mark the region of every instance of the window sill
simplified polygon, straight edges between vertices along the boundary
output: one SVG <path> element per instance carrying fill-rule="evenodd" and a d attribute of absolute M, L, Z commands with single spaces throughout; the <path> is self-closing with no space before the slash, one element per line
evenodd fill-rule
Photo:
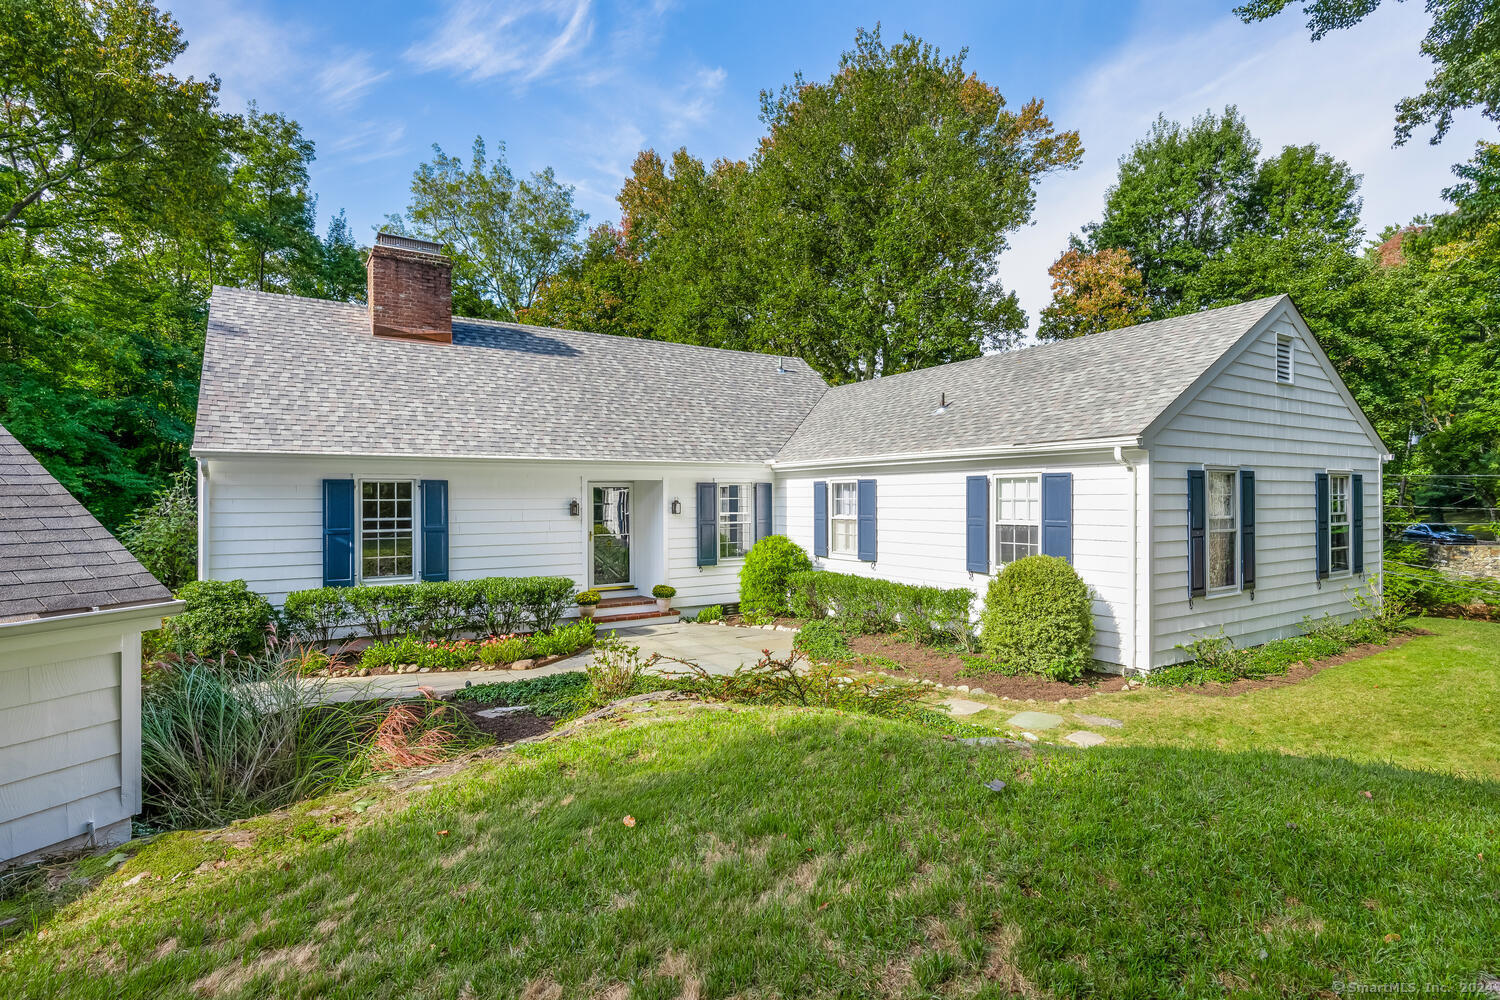
<path fill-rule="evenodd" d="M 1208 591 L 1204 596 L 1205 599 L 1211 599 L 1228 597 L 1237 595 L 1243 593 L 1243 588 L 1239 586 L 1228 588 L 1223 588 Z"/>

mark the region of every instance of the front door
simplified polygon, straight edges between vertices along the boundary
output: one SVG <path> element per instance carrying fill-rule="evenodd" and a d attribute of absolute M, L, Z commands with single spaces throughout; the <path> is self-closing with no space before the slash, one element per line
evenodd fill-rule
<path fill-rule="evenodd" d="M 630 487 L 626 485 L 594 485 L 592 489 L 592 575 L 591 586 L 595 588 L 618 588 L 629 587 L 631 580 L 630 538 L 631 532 Z"/>

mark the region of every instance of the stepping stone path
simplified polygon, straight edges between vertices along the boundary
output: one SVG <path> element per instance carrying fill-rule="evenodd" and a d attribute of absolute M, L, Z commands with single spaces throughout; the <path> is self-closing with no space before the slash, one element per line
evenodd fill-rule
<path fill-rule="evenodd" d="M 1080 713 L 1074 716 L 1085 725 L 1095 727 L 1123 728 L 1124 723 L 1120 720 L 1104 717 Z"/>
<path fill-rule="evenodd" d="M 1006 786 L 1005 782 L 999 779 L 995 779 L 985 784 L 986 788 L 994 792 L 1002 792 L 1005 790 Z"/>
<path fill-rule="evenodd" d="M 1107 740 L 1099 734 L 1087 731 L 1078 731 L 1064 736 L 1065 740 L 1080 747 L 1091 747 L 1104 744 Z"/>
<path fill-rule="evenodd" d="M 969 716 L 991 707 L 986 704 L 966 699 L 954 698 L 947 702 L 949 715 L 958 716 Z"/>
<path fill-rule="evenodd" d="M 1026 729 L 1048 729 L 1061 725 L 1064 721 L 1062 716 L 1050 713 L 1031 711 L 1023 711 L 1011 717 L 1008 721 L 1010 725 Z"/>

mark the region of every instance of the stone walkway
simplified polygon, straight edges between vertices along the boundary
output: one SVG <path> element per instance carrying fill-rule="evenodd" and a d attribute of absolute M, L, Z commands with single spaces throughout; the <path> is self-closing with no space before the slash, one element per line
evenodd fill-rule
<path fill-rule="evenodd" d="M 696 663 L 715 675 L 732 673 L 741 664 L 754 664 L 766 648 L 779 658 L 790 654 L 793 632 L 742 626 L 725 626 L 679 622 L 617 631 L 623 641 L 639 647 L 643 658 L 655 654 Z M 425 673 L 323 679 L 323 702 L 340 702 L 380 698 L 416 697 L 418 687 L 427 687 L 441 695 L 467 686 L 524 679 L 584 669 L 591 660 L 591 650 L 543 667 L 527 670 L 442 671 Z M 686 669 L 677 664 L 665 663 L 658 668 L 663 672 Z"/>

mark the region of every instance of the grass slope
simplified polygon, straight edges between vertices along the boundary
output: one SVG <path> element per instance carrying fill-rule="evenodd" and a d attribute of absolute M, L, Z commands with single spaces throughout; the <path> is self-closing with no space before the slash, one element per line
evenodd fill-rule
<path fill-rule="evenodd" d="M 956 744 L 910 724 L 819 711 L 678 709 L 640 716 L 405 790 L 360 791 L 238 826 L 229 835 L 192 833 L 160 837 L 40 930 L 15 937 L 0 956 L 0 990 L 6 997 L 344 997 L 1005 996 L 1009 994 L 1124 997 L 1313 995 L 1341 981 L 1438 983 L 1455 990 L 1496 966 L 1500 924 L 1500 785 L 1378 764 L 1172 747 L 1119 747 L 1021 754 Z M 1010 783 L 999 795 L 982 786 L 995 777 Z"/>

